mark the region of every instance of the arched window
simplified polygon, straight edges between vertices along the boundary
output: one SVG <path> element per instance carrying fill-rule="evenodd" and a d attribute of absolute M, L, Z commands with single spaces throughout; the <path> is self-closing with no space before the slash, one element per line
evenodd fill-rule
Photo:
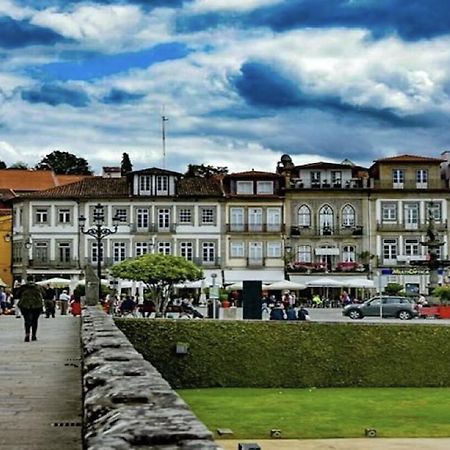
<path fill-rule="evenodd" d="M 332 208 L 328 205 L 324 205 L 319 211 L 319 223 L 321 234 L 332 234 L 334 226 L 334 214 Z"/>
<path fill-rule="evenodd" d="M 355 225 L 355 209 L 350 205 L 346 205 L 342 210 L 342 226 L 345 227 L 354 227 Z"/>
<path fill-rule="evenodd" d="M 301 227 L 310 227 L 311 225 L 311 212 L 309 207 L 305 205 L 302 205 L 298 210 L 298 226 Z"/>
<path fill-rule="evenodd" d="M 348 245 L 343 247 L 342 257 L 342 261 L 345 262 L 355 262 L 355 247 Z"/>

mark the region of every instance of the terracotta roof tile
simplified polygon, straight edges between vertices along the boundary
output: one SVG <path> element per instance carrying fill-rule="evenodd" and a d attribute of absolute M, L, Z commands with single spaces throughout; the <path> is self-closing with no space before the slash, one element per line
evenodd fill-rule
<path fill-rule="evenodd" d="M 217 196 L 221 197 L 223 195 L 220 180 L 214 177 L 202 178 L 204 177 L 185 177 L 179 181 L 177 186 L 178 190 L 178 194 L 181 196 Z"/>
<path fill-rule="evenodd" d="M 56 185 L 59 186 L 66 184 L 74 183 L 75 182 L 80 181 L 88 177 L 92 177 L 89 175 L 56 175 L 57 183 Z"/>
<path fill-rule="evenodd" d="M 439 163 L 444 162 L 444 159 L 427 157 L 414 155 L 403 154 L 405 155 L 396 155 L 396 156 L 379 159 L 374 161 L 376 163 L 387 163 L 392 162 L 396 163 L 398 162 L 407 163 L 411 162 L 412 163 Z"/>
<path fill-rule="evenodd" d="M 274 172 L 257 171 L 253 170 L 250 171 L 247 171 L 235 173 L 233 173 L 225 175 L 225 178 L 259 178 L 257 179 L 266 178 L 278 178 L 281 176 Z"/>
<path fill-rule="evenodd" d="M 8 188 L 13 190 L 18 193 L 34 191 L 51 188 L 57 185 L 57 180 L 53 171 L 43 170 L 31 170 L 9 169 L 0 169 L 0 188 Z"/>

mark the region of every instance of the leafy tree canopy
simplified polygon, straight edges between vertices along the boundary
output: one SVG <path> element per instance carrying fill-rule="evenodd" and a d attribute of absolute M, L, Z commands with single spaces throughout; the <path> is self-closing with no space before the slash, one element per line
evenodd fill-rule
<path fill-rule="evenodd" d="M 0 169 L 6 169 L 7 167 L 6 163 L 4 161 L 0 161 Z"/>
<path fill-rule="evenodd" d="M 79 175 L 92 175 L 93 173 L 89 167 L 88 163 L 84 158 L 78 157 L 68 152 L 62 152 L 58 150 L 45 156 L 35 167 L 36 169 L 45 170 L 53 170 L 56 174 Z"/>
<path fill-rule="evenodd" d="M 133 167 L 128 154 L 124 152 L 122 156 L 121 167 L 121 174 L 122 176 L 129 172 L 131 172 Z"/>
<path fill-rule="evenodd" d="M 111 273 L 114 277 L 145 282 L 150 291 L 152 299 L 155 304 L 157 312 L 164 313 L 169 300 L 169 296 L 174 284 L 181 283 L 185 281 L 194 281 L 203 278 L 203 272 L 193 262 L 189 261 L 182 257 L 169 255 L 155 254 L 147 254 L 134 258 L 128 259 L 115 265 L 111 269 Z"/>
<path fill-rule="evenodd" d="M 27 164 L 24 162 L 19 161 L 13 164 L 8 168 L 13 169 L 27 170 L 29 168 Z"/>
<path fill-rule="evenodd" d="M 185 174 L 186 177 L 201 177 L 205 178 L 209 177 L 213 175 L 223 175 L 228 173 L 228 168 L 220 166 L 215 167 L 210 165 L 200 164 L 202 165 L 190 164 L 189 163 L 187 172 Z"/>

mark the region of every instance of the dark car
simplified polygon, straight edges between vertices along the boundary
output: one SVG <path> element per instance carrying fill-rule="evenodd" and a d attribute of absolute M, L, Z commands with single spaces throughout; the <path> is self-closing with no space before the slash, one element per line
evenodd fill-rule
<path fill-rule="evenodd" d="M 366 316 L 375 317 L 379 317 L 381 312 L 383 317 L 395 317 L 404 320 L 408 320 L 419 315 L 418 314 L 415 303 L 406 297 L 396 296 L 382 296 L 381 299 L 382 303 L 380 309 L 380 297 L 378 296 L 370 299 L 361 304 L 352 304 L 348 305 L 343 308 L 342 314 L 353 319 L 361 319 Z"/>

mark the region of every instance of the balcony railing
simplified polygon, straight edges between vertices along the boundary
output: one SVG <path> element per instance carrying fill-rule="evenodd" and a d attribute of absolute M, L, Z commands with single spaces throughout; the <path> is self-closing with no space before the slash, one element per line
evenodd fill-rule
<path fill-rule="evenodd" d="M 132 223 L 128 226 L 130 226 L 130 233 L 158 233 L 156 232 L 163 233 L 174 233 L 176 229 L 176 224 L 174 223 L 169 224 L 167 227 L 161 226 L 158 224 L 150 224 L 146 227 L 138 227 L 136 223 Z"/>
<path fill-rule="evenodd" d="M 300 190 L 307 189 L 323 189 L 327 190 L 334 189 L 359 189 L 365 187 L 367 187 L 367 183 L 364 183 L 362 179 L 355 179 L 339 180 L 331 181 L 324 179 L 320 181 L 315 181 L 305 182 L 299 178 L 292 178 L 290 181 L 290 189 L 296 189 Z"/>
<path fill-rule="evenodd" d="M 363 226 L 357 225 L 358 226 L 328 227 L 316 227 L 294 226 L 291 227 L 291 236 L 294 237 L 304 236 L 309 237 L 332 236 L 342 237 L 357 236 L 363 236 Z"/>
<path fill-rule="evenodd" d="M 423 189 L 443 189 L 448 187 L 446 180 L 436 179 L 431 179 L 426 183 L 417 183 L 414 179 L 414 181 L 407 180 L 402 183 L 395 183 L 391 180 L 374 180 L 374 189 L 396 189 L 405 190 L 412 189 L 410 190 Z"/>
<path fill-rule="evenodd" d="M 51 269 L 62 268 L 60 269 L 78 267 L 78 260 L 63 261 L 46 259 L 31 259 L 27 262 L 29 267 L 38 268 L 53 268 Z"/>
<path fill-rule="evenodd" d="M 228 223 L 226 227 L 227 232 L 242 233 L 277 233 L 284 232 L 284 228 L 285 228 L 284 224 L 266 224 L 268 223 L 260 224 L 238 223 Z"/>
<path fill-rule="evenodd" d="M 406 231 L 416 231 L 425 232 L 429 226 L 428 222 L 407 223 L 389 222 L 377 222 L 377 231 L 401 232 Z M 438 232 L 442 232 L 447 230 L 448 226 L 447 220 L 441 222 L 435 222 L 435 227 Z"/>
<path fill-rule="evenodd" d="M 221 265 L 221 259 L 218 257 L 217 257 L 210 261 L 206 261 L 201 258 L 194 258 L 193 261 L 196 265 L 206 268 L 211 267 L 220 267 Z"/>

